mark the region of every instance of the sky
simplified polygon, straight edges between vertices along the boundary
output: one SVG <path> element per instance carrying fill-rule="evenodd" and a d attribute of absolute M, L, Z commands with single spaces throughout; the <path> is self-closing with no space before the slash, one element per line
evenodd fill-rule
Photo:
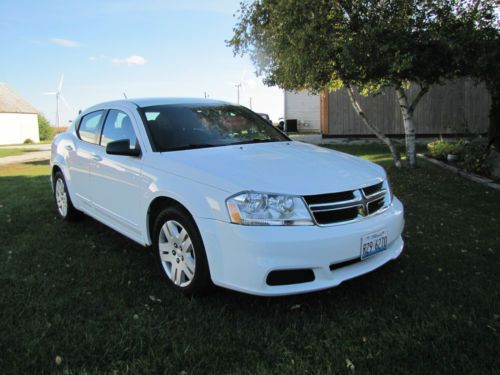
<path fill-rule="evenodd" d="M 274 121 L 283 114 L 283 93 L 278 87 L 266 87 L 254 73 L 255 69 L 248 57 L 234 57 L 231 49 L 224 42 L 232 37 L 232 29 L 236 21 L 234 15 L 239 7 L 239 0 L 218 0 L 214 1 L 192 0 L 106 0 L 66 1 L 0 0 L 0 82 L 5 82 L 55 124 L 55 97 L 43 93 L 56 91 L 62 75 L 64 75 L 62 94 L 69 105 L 68 109 L 61 103 L 61 124 L 66 124 L 76 116 L 79 110 L 104 101 L 123 98 L 124 91 L 129 98 L 142 97 L 204 97 L 205 93 L 211 98 L 237 102 L 237 83 L 241 83 L 239 103 L 259 112 L 268 113 Z"/>

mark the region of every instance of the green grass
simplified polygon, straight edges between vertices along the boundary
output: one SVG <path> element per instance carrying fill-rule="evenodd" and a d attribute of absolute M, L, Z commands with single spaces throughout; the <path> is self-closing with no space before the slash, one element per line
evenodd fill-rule
<path fill-rule="evenodd" d="M 27 153 L 32 152 L 39 151 L 39 149 L 33 148 L 28 149 L 26 148 L 0 148 L 0 157 L 13 156 L 21 155 Z"/>
<path fill-rule="evenodd" d="M 380 162 L 387 167 L 394 191 L 406 207 L 405 250 L 400 258 L 369 274 L 323 292 L 280 298 L 260 298 L 220 289 L 208 297 L 191 299 L 180 296 L 161 282 L 145 249 L 89 218 L 69 225 L 56 218 L 48 181 L 49 167 L 40 162 L 0 168 L 0 278 L 0 374 L 160 374 L 351 373 L 346 364 L 352 362 L 357 373 L 499 373 L 500 291 L 499 282 L 500 192 L 487 189 L 424 162 L 415 171 L 394 169 L 384 149 L 373 146 L 355 146 L 341 148 Z M 60 366 L 55 363 L 56 355 L 62 358 Z"/>

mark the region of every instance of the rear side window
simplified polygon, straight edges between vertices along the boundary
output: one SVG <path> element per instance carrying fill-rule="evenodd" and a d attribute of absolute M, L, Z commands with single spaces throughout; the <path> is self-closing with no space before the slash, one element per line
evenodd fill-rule
<path fill-rule="evenodd" d="M 114 110 L 110 110 L 106 118 L 102 134 L 101 141 L 101 146 L 106 147 L 107 144 L 114 141 L 123 140 L 130 140 L 130 148 L 135 148 L 137 142 L 135 134 L 131 120 L 129 116 L 122 111 Z"/>
<path fill-rule="evenodd" d="M 101 121 L 104 111 L 97 111 L 88 114 L 84 116 L 80 122 L 80 125 L 78 129 L 78 134 L 80 138 L 84 141 L 91 143 L 98 143 L 98 137 L 97 137 L 99 130 L 99 125 Z"/>

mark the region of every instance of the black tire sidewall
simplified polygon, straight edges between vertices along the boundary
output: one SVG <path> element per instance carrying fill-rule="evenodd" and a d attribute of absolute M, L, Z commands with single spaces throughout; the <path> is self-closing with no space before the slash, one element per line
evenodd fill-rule
<path fill-rule="evenodd" d="M 163 279 L 173 288 L 187 295 L 194 295 L 205 294 L 212 286 L 207 259 L 203 242 L 196 224 L 189 214 L 176 207 L 169 207 L 162 210 L 157 217 L 154 222 L 152 237 L 152 250 L 156 265 Z M 192 242 L 195 254 L 195 274 L 190 284 L 185 287 L 175 285 L 165 272 L 160 256 L 159 247 L 159 237 L 162 226 L 169 220 L 175 220 L 185 228 Z"/>

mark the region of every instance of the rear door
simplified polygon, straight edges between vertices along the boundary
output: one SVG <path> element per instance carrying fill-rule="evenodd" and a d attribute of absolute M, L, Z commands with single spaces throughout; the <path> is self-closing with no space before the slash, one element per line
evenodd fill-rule
<path fill-rule="evenodd" d="M 136 126 L 133 116 L 124 109 L 110 109 L 107 114 L 102 131 L 98 156 L 92 165 L 90 177 L 90 184 L 92 193 L 91 197 L 96 214 L 112 226 L 134 238 L 140 236 L 139 224 L 141 219 L 139 215 L 142 190 L 141 178 L 142 162 L 141 156 L 110 155 L 106 153 L 105 149 L 108 143 L 114 141 L 128 139 L 132 148 L 140 147 L 137 136 Z"/>
<path fill-rule="evenodd" d="M 92 211 L 91 197 L 92 193 L 90 185 L 90 168 L 100 147 L 98 144 L 100 133 L 105 111 L 101 110 L 86 114 L 82 117 L 76 130 L 77 138 L 75 141 L 75 150 L 69 150 L 68 166 L 70 174 L 72 191 L 74 195 L 72 197 L 75 201 L 76 206 L 87 211 Z"/>

